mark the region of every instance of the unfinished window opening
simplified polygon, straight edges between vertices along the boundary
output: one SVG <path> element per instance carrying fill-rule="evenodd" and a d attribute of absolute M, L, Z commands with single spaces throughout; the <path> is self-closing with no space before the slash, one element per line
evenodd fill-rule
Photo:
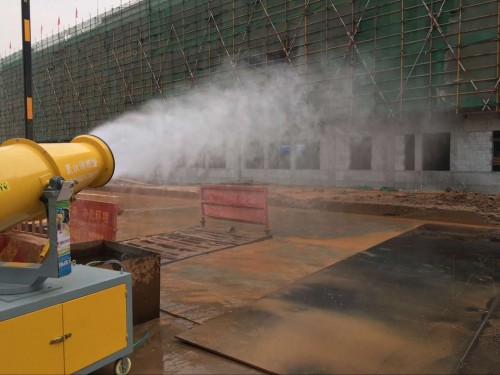
<path fill-rule="evenodd" d="M 350 137 L 350 170 L 371 170 L 371 159 L 372 141 L 372 137 Z"/>
<path fill-rule="evenodd" d="M 177 154 L 174 160 L 174 166 L 177 168 L 186 167 L 187 164 L 186 159 L 187 161 L 186 154 L 182 151 L 178 153 Z"/>
<path fill-rule="evenodd" d="M 415 170 L 415 135 L 413 134 L 408 134 L 410 135 L 405 135 L 405 137 L 404 142 L 405 140 L 404 149 L 404 166 L 405 170 Z"/>
<path fill-rule="evenodd" d="M 211 150 L 207 157 L 208 168 L 226 168 L 226 149 L 225 145 L 221 145 L 221 146 L 213 150 Z"/>
<path fill-rule="evenodd" d="M 272 63 L 285 63 L 286 61 L 286 54 L 284 50 L 283 49 L 279 49 L 279 50 L 267 52 L 267 62 Z"/>
<path fill-rule="evenodd" d="M 248 146 L 246 150 L 245 163 L 245 168 L 250 169 L 264 169 L 264 146 L 259 142 L 251 142 L 249 146 Z"/>
<path fill-rule="evenodd" d="M 291 150 L 290 143 L 286 142 L 282 142 L 280 143 L 271 143 L 269 146 L 269 169 L 290 169 L 290 160 L 291 160 L 290 156 Z"/>
<path fill-rule="evenodd" d="M 247 59 L 249 65 L 252 66 L 256 66 L 254 67 L 260 66 L 266 63 L 266 57 L 264 54 L 261 54 L 257 55 L 249 56 Z"/>
<path fill-rule="evenodd" d="M 424 134 L 422 140 L 423 168 L 423 170 L 434 171 L 450 171 L 450 133 L 435 133 L 433 134 Z"/>
<path fill-rule="evenodd" d="M 492 160 L 492 171 L 499 172 L 500 172 L 500 131 L 493 131 L 493 136 L 492 140 L 493 142 L 492 153 L 493 151 Z"/>
<path fill-rule="evenodd" d="M 296 145 L 296 169 L 320 169 L 320 142 L 298 142 Z"/>
<path fill-rule="evenodd" d="M 191 167 L 196 168 L 205 168 L 205 153 L 204 151 L 200 151 L 197 155 L 196 154 L 192 160 Z"/>

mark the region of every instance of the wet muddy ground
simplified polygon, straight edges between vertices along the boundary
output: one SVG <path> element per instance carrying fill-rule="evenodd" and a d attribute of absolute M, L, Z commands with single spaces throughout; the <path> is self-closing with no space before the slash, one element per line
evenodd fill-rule
<path fill-rule="evenodd" d="M 466 236 L 462 228 L 430 226 L 426 225 L 408 232 L 352 256 L 285 286 L 278 291 L 209 321 L 177 336 L 188 342 L 272 373 L 294 374 L 301 373 L 327 374 L 366 373 L 392 373 L 447 374 L 458 368 L 466 347 L 480 327 L 484 314 L 496 297 L 500 273 L 495 264 L 500 260 L 496 244 L 485 238 L 477 238 L 486 233 L 479 229 Z"/>
<path fill-rule="evenodd" d="M 270 220 L 273 239 L 195 257 L 161 267 L 160 318 L 134 327 L 134 342 L 143 339 L 134 349 L 131 374 L 181 374 L 245 374 L 260 373 L 257 369 L 185 343 L 174 337 L 224 315 L 245 307 L 299 280 L 378 244 L 412 230 L 425 223 L 421 220 L 343 213 L 307 208 L 296 208 L 281 205 L 270 207 Z M 190 198 L 174 198 L 166 194 L 148 195 L 106 191 L 102 194 L 119 195 L 123 213 L 119 216 L 117 239 L 121 240 L 182 229 L 198 225 L 200 218 L 200 206 L 195 193 L 187 189 L 176 195 Z M 476 358 L 476 364 L 467 361 L 469 372 L 491 373 L 491 363 L 497 361 L 498 354 L 491 353 L 491 344 L 498 335 L 498 312 L 490 318 L 491 323 L 485 328 L 477 346 L 470 352 L 470 358 Z M 401 334 L 388 331 L 374 338 L 373 345 L 395 347 L 402 344 Z M 425 342 L 438 345 L 436 350 L 445 351 L 456 344 L 448 337 L 428 337 Z M 341 330 L 356 335 L 363 335 L 363 326 L 347 319 Z M 408 367 L 397 354 L 391 363 L 400 363 L 395 372 L 419 372 L 420 367 Z M 377 351 L 375 349 L 361 369 L 377 371 L 370 363 L 375 363 Z M 223 230 L 233 225 L 224 222 L 209 222 L 218 229 Z M 299 335 L 292 338 L 298 350 L 306 345 Z M 320 318 L 313 314 L 308 317 L 301 312 L 303 320 L 312 324 Z M 310 372 L 315 369 L 310 364 L 308 368 L 293 367 L 293 372 Z M 107 366 L 96 373 L 112 373 L 111 367 Z M 248 226 L 236 225 L 236 230 L 248 230 Z M 444 322 L 451 330 L 455 329 L 452 322 Z M 337 348 L 322 348 L 328 352 Z M 422 293 L 426 294 L 426 287 L 422 287 Z M 471 302 L 474 307 L 474 298 L 471 294 Z M 362 361 L 357 356 L 354 361 Z M 264 324 L 259 330 L 265 330 Z"/>

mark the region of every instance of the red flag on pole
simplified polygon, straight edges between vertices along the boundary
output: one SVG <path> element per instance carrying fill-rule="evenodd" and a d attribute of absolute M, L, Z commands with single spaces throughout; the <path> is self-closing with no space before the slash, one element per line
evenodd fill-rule
<path fill-rule="evenodd" d="M 78 10 L 76 7 L 75 14 L 75 18 L 78 18 Z"/>
<path fill-rule="evenodd" d="M 57 24 L 59 27 L 60 23 L 60 15 L 58 18 Z"/>
<path fill-rule="evenodd" d="M 9 49 L 12 49 L 12 46 L 10 41 L 9 44 Z"/>

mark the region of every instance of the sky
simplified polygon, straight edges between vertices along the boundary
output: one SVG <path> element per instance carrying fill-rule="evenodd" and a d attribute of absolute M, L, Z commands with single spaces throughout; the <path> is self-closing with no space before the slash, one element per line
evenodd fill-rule
<path fill-rule="evenodd" d="M 74 25 L 77 20 L 80 23 L 103 12 L 117 6 L 128 4 L 129 0 L 30 0 L 31 26 L 31 33 L 32 43 L 41 40 L 41 30 L 44 38 L 58 32 L 58 19 L 60 19 L 59 32 Z M 22 48 L 21 11 L 21 5 L 23 0 L 0 0 L 0 56 L 2 57 L 11 53 L 18 51 Z"/>

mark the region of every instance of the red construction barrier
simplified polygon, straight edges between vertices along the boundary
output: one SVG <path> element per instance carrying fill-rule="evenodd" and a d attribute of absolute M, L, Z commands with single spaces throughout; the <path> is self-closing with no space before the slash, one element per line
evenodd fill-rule
<path fill-rule="evenodd" d="M 99 240 L 116 241 L 117 221 L 117 217 L 118 211 L 117 204 L 105 202 L 94 201 L 82 199 L 78 199 L 70 204 L 70 215 L 71 221 L 70 225 L 71 233 L 71 244 Z"/>
<path fill-rule="evenodd" d="M 203 221 L 205 216 L 221 219 L 238 221 L 264 225 L 265 231 L 269 232 L 268 201 L 268 188 L 265 186 L 250 186 L 228 185 L 203 185 L 200 189 L 200 198 Z"/>
<path fill-rule="evenodd" d="M 70 208 L 71 222 L 70 227 L 72 244 L 99 240 L 116 241 L 118 204 L 114 203 L 102 202 L 83 199 L 79 199 L 71 203 Z M 17 262 L 36 263 L 40 262 L 39 254 L 47 240 L 45 222 L 41 220 L 32 220 L 20 223 L 9 232 L 0 233 L 0 262 Z"/>

